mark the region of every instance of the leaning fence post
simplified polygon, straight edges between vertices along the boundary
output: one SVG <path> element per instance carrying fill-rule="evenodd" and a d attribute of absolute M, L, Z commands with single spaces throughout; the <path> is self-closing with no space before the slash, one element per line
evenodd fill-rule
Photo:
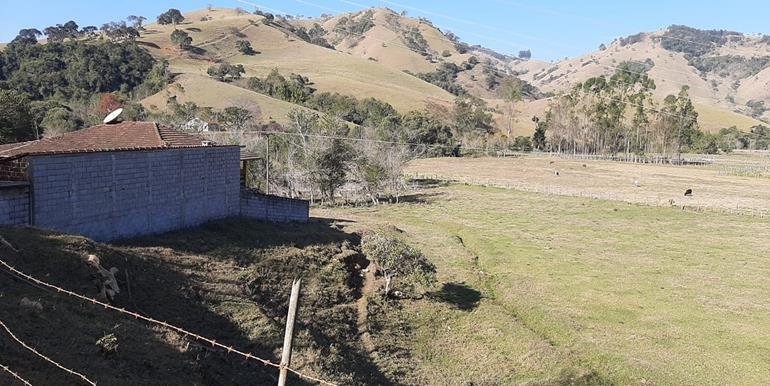
<path fill-rule="evenodd" d="M 278 386 L 286 386 L 287 369 L 290 365 L 294 325 L 299 296 L 301 279 L 295 279 L 293 282 L 286 325 L 279 375 Z"/>

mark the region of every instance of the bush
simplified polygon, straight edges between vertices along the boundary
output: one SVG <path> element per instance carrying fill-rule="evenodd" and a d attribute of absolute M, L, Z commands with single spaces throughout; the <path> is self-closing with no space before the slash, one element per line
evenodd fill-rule
<path fill-rule="evenodd" d="M 633 44 L 638 43 L 642 41 L 646 35 L 644 32 L 628 36 L 624 38 L 622 36 L 619 40 L 619 42 L 620 46 L 624 46 Z"/>
<path fill-rule="evenodd" d="M 245 55 L 253 55 L 256 53 L 253 49 L 249 41 L 244 40 L 240 40 L 236 42 L 236 47 L 238 51 Z"/>
<path fill-rule="evenodd" d="M 227 63 L 223 63 L 218 66 L 212 66 L 207 69 L 207 74 L 221 81 L 231 80 L 235 80 L 240 79 L 241 75 L 246 72 L 242 64 L 234 65 Z"/>
<path fill-rule="evenodd" d="M 665 49 L 671 51 L 684 53 L 687 57 L 694 57 L 701 56 L 709 52 L 716 46 L 721 46 L 725 44 L 730 36 L 741 35 L 736 32 L 721 30 L 701 30 L 681 25 L 671 25 L 664 33 L 661 37 L 661 46 Z"/>
<path fill-rule="evenodd" d="M 190 49 L 192 46 L 192 38 L 185 32 L 181 30 L 175 30 L 171 33 L 170 38 L 171 42 L 178 46 L 184 50 Z"/>
<path fill-rule="evenodd" d="M 436 267 L 417 249 L 396 238 L 380 233 L 372 233 L 362 238 L 362 250 L 370 260 L 374 262 L 385 279 L 386 284 L 384 290 L 385 296 L 389 296 L 394 285 L 393 279 L 398 277 L 398 286 L 404 290 L 413 291 L 416 286 L 429 287 L 436 283 Z"/>

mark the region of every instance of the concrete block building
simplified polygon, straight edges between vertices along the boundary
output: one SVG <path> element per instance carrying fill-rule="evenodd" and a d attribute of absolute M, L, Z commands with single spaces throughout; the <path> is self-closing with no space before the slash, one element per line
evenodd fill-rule
<path fill-rule="evenodd" d="M 0 146 L 0 225 L 25 225 L 83 235 L 102 241 L 131 237 L 195 226 L 214 219 L 242 216 L 271 221 L 308 221 L 308 205 L 307 201 L 260 195 L 241 187 L 239 146 L 218 145 L 201 137 L 180 132 L 149 122 L 123 122 L 94 126 L 58 137 Z"/>

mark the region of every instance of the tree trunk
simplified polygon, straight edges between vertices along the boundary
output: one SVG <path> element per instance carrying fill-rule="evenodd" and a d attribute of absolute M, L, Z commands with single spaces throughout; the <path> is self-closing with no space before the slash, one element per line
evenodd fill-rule
<path fill-rule="evenodd" d="M 392 277 L 391 275 L 385 274 L 385 280 L 386 282 L 384 292 L 386 297 L 389 296 Z"/>

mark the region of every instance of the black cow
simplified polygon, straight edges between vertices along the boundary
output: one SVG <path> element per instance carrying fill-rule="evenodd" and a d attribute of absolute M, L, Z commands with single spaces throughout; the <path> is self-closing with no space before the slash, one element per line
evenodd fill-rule
<path fill-rule="evenodd" d="M 692 189 L 687 189 L 684 194 L 685 197 L 690 197 L 694 194 L 693 193 Z"/>

